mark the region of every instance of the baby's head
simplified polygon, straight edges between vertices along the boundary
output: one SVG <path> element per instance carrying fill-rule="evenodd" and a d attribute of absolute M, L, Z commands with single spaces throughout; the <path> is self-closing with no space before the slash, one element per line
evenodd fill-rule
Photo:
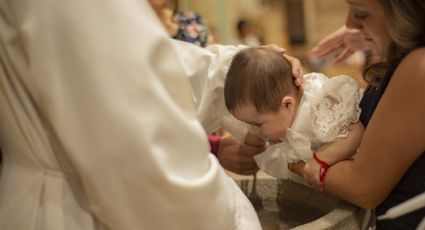
<path fill-rule="evenodd" d="M 291 125 L 299 102 L 300 94 L 300 89 L 293 83 L 291 63 L 281 54 L 277 52 L 263 48 L 245 48 L 236 54 L 233 59 L 226 78 L 224 89 L 225 103 L 227 108 L 237 119 L 257 127 L 258 131 L 270 139 L 276 139 L 282 137 L 285 133 L 287 128 Z"/>

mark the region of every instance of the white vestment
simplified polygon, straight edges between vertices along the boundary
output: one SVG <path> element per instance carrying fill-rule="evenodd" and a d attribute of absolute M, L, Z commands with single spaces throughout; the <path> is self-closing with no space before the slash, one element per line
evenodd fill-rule
<path fill-rule="evenodd" d="M 296 116 L 290 128 L 288 128 L 280 143 L 268 147 L 266 151 L 254 157 L 256 162 L 261 169 L 272 176 L 283 179 L 289 179 L 299 180 L 296 176 L 288 170 L 288 163 L 294 163 L 300 161 L 308 162 L 312 157 L 313 153 L 322 145 L 333 140 L 338 137 L 345 137 L 348 132 L 348 126 L 352 123 L 358 121 L 360 114 L 359 104 L 362 96 L 362 94 L 357 81 L 350 77 L 344 75 L 328 78 L 324 74 L 315 73 L 304 75 L 304 92 L 296 113 Z"/>
<path fill-rule="evenodd" d="M 0 145 L 4 155 L 3 169 L 0 181 L 0 230 L 92 230 L 97 229 L 120 230 L 142 230 L 178 229 L 185 230 L 260 229 L 258 219 L 250 203 L 231 179 L 226 176 L 215 157 L 209 154 L 209 146 L 202 124 L 209 132 L 219 127 L 224 109 L 222 91 L 224 77 L 232 55 L 241 48 L 219 46 L 203 49 L 184 43 L 171 40 L 147 2 L 142 0 L 106 0 L 98 1 L 76 0 L 65 1 L 49 0 L 1 0 L 0 8 Z M 193 92 L 188 76 L 194 88 Z"/>

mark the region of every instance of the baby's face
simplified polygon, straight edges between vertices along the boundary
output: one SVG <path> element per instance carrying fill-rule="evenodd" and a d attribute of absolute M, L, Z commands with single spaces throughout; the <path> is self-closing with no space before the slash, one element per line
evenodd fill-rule
<path fill-rule="evenodd" d="M 283 109 L 276 112 L 265 112 L 259 113 L 253 104 L 239 106 L 235 109 L 232 115 L 237 119 L 246 123 L 250 124 L 254 130 L 260 134 L 268 139 L 277 139 L 281 138 L 285 135 L 287 128 L 289 128 L 292 122 L 293 112 Z"/>

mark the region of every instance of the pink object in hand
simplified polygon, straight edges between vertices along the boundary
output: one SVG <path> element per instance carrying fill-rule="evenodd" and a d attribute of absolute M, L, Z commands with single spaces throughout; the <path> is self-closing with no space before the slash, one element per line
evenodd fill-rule
<path fill-rule="evenodd" d="M 215 135 L 208 135 L 208 139 L 210 144 L 211 152 L 212 153 L 215 155 L 217 155 L 219 149 L 220 141 L 220 137 Z"/>

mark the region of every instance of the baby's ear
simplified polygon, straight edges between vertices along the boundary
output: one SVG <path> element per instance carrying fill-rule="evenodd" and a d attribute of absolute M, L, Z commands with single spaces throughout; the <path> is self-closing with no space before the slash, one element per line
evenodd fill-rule
<path fill-rule="evenodd" d="M 296 101 L 294 97 L 290 96 L 284 96 L 281 101 L 281 109 L 292 111 L 295 110 L 295 105 Z"/>

